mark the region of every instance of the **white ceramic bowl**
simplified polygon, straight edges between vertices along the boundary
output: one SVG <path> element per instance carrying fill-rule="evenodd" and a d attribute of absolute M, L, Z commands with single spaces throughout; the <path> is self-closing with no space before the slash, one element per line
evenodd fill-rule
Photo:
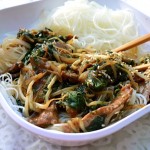
<path fill-rule="evenodd" d="M 121 129 L 142 116 L 149 112 L 150 112 L 150 106 L 148 105 L 123 119 L 103 129 L 91 132 L 85 133 L 64 133 L 57 131 L 49 130 L 38 127 L 26 121 L 19 113 L 15 111 L 10 107 L 9 101 L 9 97 L 1 88 L 0 91 L 0 102 L 1 104 L 4 109 L 11 118 L 21 126 L 43 139 L 50 142 L 51 143 L 66 146 L 77 146 L 87 144 L 106 136 L 111 134 Z M 53 1 L 44 0 L 42 1 L 37 1 L 32 3 L 6 9 L 0 11 L 0 21 L 1 19 L 0 27 L 1 31 L 0 32 L 0 37 L 1 41 L 4 37 L 6 33 L 16 31 L 21 27 L 27 28 L 31 27 L 40 15 L 43 10 L 48 8 L 51 9 L 59 5 L 62 5 L 65 0 Z M 108 0 L 102 0 L 101 3 L 107 5 L 112 8 L 120 8 L 121 6 L 125 6 L 124 3 L 123 3 L 118 0 L 114 1 Z M 143 16 L 143 14 L 139 14 L 139 12 L 137 12 L 140 20 L 141 18 L 139 17 Z M 148 23 L 145 22 L 144 26 Z M 136 9 L 132 11 L 136 12 Z M 143 19 L 147 20 L 146 19 L 142 17 L 142 19 Z"/>

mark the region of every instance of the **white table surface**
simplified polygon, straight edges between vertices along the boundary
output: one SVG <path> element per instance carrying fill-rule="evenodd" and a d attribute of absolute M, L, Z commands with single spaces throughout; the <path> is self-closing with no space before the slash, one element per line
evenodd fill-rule
<path fill-rule="evenodd" d="M 78 147 L 63 147 L 55 145 L 53 145 L 44 141 L 25 130 L 19 126 L 13 121 L 9 118 L 0 105 L 0 150 L 76 150 L 80 149 L 85 150 L 150 150 L 150 114 L 149 114 L 138 120 L 116 133 L 105 138 L 99 140 L 92 144 L 87 145 Z M 12 6 L 29 2 L 35 0 L 0 0 L 0 9 L 1 9 Z M 150 8 L 149 10 L 150 5 L 148 5 L 143 6 L 144 3 L 147 4 L 150 2 L 149 0 L 140 0 L 136 0 L 136 4 L 135 6 L 142 11 L 145 10 L 146 15 L 150 15 Z M 127 0 L 129 4 L 134 4 L 135 0 Z M 142 3 L 142 5 L 139 4 Z"/>

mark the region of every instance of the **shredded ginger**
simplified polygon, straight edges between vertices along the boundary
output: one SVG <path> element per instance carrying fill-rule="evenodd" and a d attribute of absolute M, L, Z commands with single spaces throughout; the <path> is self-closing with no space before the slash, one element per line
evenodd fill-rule
<path fill-rule="evenodd" d="M 71 0 L 73 1 L 69 1 L 65 2 L 63 6 L 57 8 L 57 9 L 50 13 L 46 13 L 46 15 L 39 25 L 40 30 L 46 27 L 47 27 L 51 29 L 55 32 L 61 35 L 66 35 L 71 34 L 75 35 L 79 38 L 78 39 L 74 38 L 73 42 L 74 46 L 85 48 L 90 46 L 92 48 L 98 50 L 96 51 L 102 53 L 107 50 L 111 50 L 123 44 L 136 38 L 138 35 L 137 27 L 134 19 L 134 15 L 129 11 L 125 10 L 113 10 L 105 6 L 101 6 L 101 5 L 93 1 L 83 0 Z"/>

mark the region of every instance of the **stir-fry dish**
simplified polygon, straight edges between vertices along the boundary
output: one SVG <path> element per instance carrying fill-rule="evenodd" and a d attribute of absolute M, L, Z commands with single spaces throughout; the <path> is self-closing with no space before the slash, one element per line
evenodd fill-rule
<path fill-rule="evenodd" d="M 5 49 L 13 49 L 15 55 L 23 53 L 18 61 L 11 53 L 11 62 L 7 61 L 4 67 L 0 67 L 1 75 L 1 83 L 5 78 L 2 76 L 7 75 L 13 79 L 12 86 L 15 92 L 11 92 L 14 97 L 16 91 L 18 95 L 15 104 L 18 108 L 18 111 L 21 111 L 25 118 L 31 123 L 39 127 L 58 130 L 69 133 L 87 132 L 97 130 L 105 127 L 121 119 L 131 112 L 143 107 L 149 103 L 150 97 L 150 56 L 148 55 L 137 60 L 133 60 L 125 57 L 125 55 L 121 52 L 108 51 L 104 54 L 95 53 L 94 50 L 89 47 L 85 48 L 77 48 L 73 46 L 72 41 L 74 38 L 78 39 L 78 37 L 71 35 L 63 36 L 55 34 L 52 30 L 46 28 L 43 30 L 34 30 L 20 29 L 16 38 L 7 41 Z M 2 58 L 1 61 L 2 61 L 7 58 Z M 10 91 L 14 91 L 10 87 Z M 1 49 L 4 49 L 2 44 Z"/>

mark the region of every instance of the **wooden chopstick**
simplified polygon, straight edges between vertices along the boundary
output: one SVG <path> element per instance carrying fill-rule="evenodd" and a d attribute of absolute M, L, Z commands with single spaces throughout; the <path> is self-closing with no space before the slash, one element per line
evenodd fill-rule
<path fill-rule="evenodd" d="M 136 66 L 133 68 L 139 71 L 142 71 L 148 69 L 146 68 L 150 67 L 150 63 L 146 64 L 142 64 L 138 66 Z"/>
<path fill-rule="evenodd" d="M 115 52 L 119 52 L 124 51 L 137 46 L 146 42 L 150 41 L 150 33 L 145 35 L 144 35 L 138 38 L 123 45 L 111 51 Z"/>

